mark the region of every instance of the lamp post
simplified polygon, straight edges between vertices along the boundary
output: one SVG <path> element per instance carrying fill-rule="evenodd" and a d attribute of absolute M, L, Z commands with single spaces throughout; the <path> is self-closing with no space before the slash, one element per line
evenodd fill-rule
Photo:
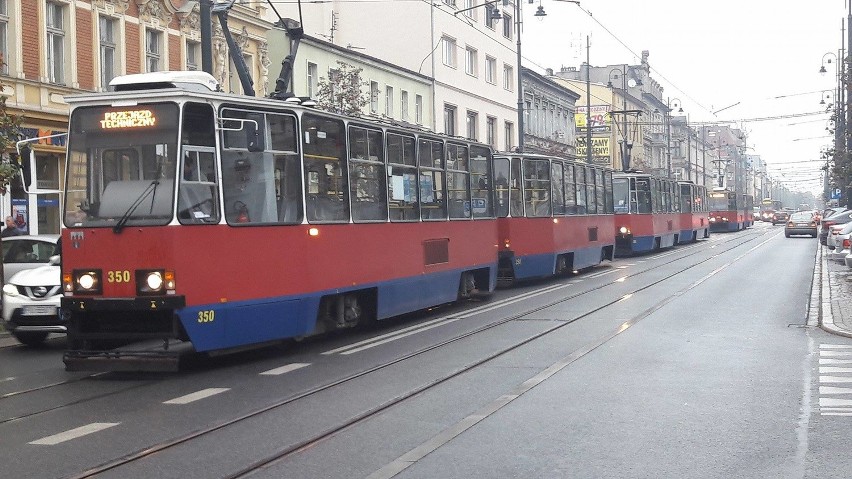
<path fill-rule="evenodd" d="M 677 105 L 679 109 L 679 113 L 683 113 L 683 109 L 680 106 L 682 102 L 679 98 L 669 99 L 667 97 L 667 109 L 665 113 L 666 139 L 666 150 L 667 172 L 667 178 L 672 178 L 671 155 L 671 111 L 673 103 Z"/>
<path fill-rule="evenodd" d="M 521 31 L 522 27 L 521 12 L 521 2 L 524 0 L 512 0 L 514 3 L 516 42 L 517 68 L 517 89 L 518 133 L 518 152 L 523 154 L 524 146 L 524 136 L 525 132 L 524 121 L 524 96 L 522 72 L 522 52 Z M 548 16 L 540 3 L 534 16 L 541 18 Z M 556 1 L 575 4 L 580 7 L 579 0 L 552 0 Z M 587 145 L 587 151 L 590 151 L 591 146 L 590 141 Z M 534 0 L 528 0 L 528 3 L 533 4 Z M 503 0 L 505 6 L 508 0 Z"/>
<path fill-rule="evenodd" d="M 628 156 L 629 152 L 627 145 L 627 111 L 626 98 L 627 90 L 626 77 L 627 79 L 626 65 L 622 65 L 621 69 L 615 68 L 609 71 L 607 87 L 614 91 L 612 79 L 619 79 L 619 73 L 621 73 L 622 87 L 622 110 L 621 114 L 623 115 L 622 137 L 622 141 L 619 142 L 619 147 L 622 154 L 621 159 L 623 172 L 629 170 L 629 166 L 630 160 Z M 612 73 L 616 73 L 615 77 Z"/>

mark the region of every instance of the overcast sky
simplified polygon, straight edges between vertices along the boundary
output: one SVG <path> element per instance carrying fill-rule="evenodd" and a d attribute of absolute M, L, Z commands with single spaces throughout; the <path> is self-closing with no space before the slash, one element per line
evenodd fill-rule
<path fill-rule="evenodd" d="M 690 122 L 732 121 L 731 125 L 745 130 L 748 135 L 749 154 L 758 154 L 769 166 L 770 174 L 797 189 L 821 192 L 819 150 L 831 146 L 832 139 L 826 130 L 830 114 L 795 116 L 823 111 L 827 105 L 818 105 L 824 90 L 830 91 L 826 103 L 833 102 L 836 88 L 836 58 L 843 43 L 841 27 L 847 16 L 845 0 L 817 0 L 794 2 L 774 0 L 715 0 L 703 2 L 684 0 L 583 0 L 579 6 L 555 0 L 534 0 L 534 4 L 523 3 L 525 23 L 522 36 L 524 65 L 543 73 L 545 67 L 557 70 L 562 66 L 578 66 L 585 58 L 585 36 L 591 37 L 590 62 L 593 66 L 624 63 L 639 64 L 642 50 L 648 50 L 652 77 L 664 86 L 663 99 L 679 99 Z M 533 17 L 540 4 L 548 15 L 541 19 Z M 824 57 L 826 61 L 827 75 L 817 73 Z"/>

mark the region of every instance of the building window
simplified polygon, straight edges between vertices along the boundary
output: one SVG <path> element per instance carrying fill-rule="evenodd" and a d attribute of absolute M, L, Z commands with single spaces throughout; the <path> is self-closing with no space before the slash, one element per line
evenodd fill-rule
<path fill-rule="evenodd" d="M 379 86 L 377 82 L 371 81 L 370 84 L 370 112 L 374 114 L 378 113 L 379 90 Z"/>
<path fill-rule="evenodd" d="M 2 55 L 3 62 L 0 66 L 0 73 L 4 74 L 8 74 L 9 71 L 7 62 L 9 61 L 8 30 L 9 21 L 8 8 L 8 0 L 0 0 L 0 55 Z"/>
<path fill-rule="evenodd" d="M 318 67 L 315 63 L 307 62 L 307 97 L 312 98 L 316 95 L 318 86 Z"/>
<path fill-rule="evenodd" d="M 455 106 L 444 104 L 444 133 L 448 135 L 454 136 L 456 133 L 456 114 L 457 110 Z"/>
<path fill-rule="evenodd" d="M 419 125 L 423 123 L 423 97 L 420 95 L 415 95 L 415 123 Z"/>
<path fill-rule="evenodd" d="M 238 70 L 233 60 L 229 60 L 229 64 L 228 75 L 229 93 L 236 93 L 243 90 L 241 81 L 239 77 Z M 244 54 L 242 56 L 243 62 L 247 72 L 253 72 L 253 56 Z"/>
<path fill-rule="evenodd" d="M 408 92 L 402 89 L 401 94 L 401 105 L 400 103 L 401 108 L 400 112 L 401 114 L 401 118 L 404 122 L 409 120 L 409 107 L 408 109 L 409 97 Z"/>
<path fill-rule="evenodd" d="M 394 90 L 392 86 L 386 86 L 385 101 L 385 115 L 388 117 L 393 117 L 394 112 L 393 108 L 394 100 Z"/>
<path fill-rule="evenodd" d="M 503 88 L 510 91 L 514 89 L 513 85 L 514 83 L 514 76 L 513 67 L 508 65 L 504 64 L 503 75 Z"/>
<path fill-rule="evenodd" d="M 503 13 L 503 36 L 506 38 L 511 40 L 513 36 L 513 26 L 512 16 L 505 13 Z"/>
<path fill-rule="evenodd" d="M 466 118 L 466 126 L 467 138 L 471 140 L 478 140 L 478 113 L 473 111 L 468 111 Z"/>
<path fill-rule="evenodd" d="M 99 19 L 100 60 L 100 70 L 101 88 L 106 89 L 111 81 L 115 76 L 116 45 L 115 38 L 115 29 L 116 21 L 110 17 L 100 16 Z"/>
<path fill-rule="evenodd" d="M 497 149 L 497 136 L 496 132 L 497 122 L 497 118 L 489 116 L 486 121 L 486 141 L 492 148 Z"/>
<path fill-rule="evenodd" d="M 471 47 L 467 47 L 465 53 L 465 70 L 468 75 L 474 76 L 478 76 L 478 71 L 477 67 L 478 59 L 477 50 Z"/>
<path fill-rule="evenodd" d="M 474 8 L 476 5 L 476 0 L 465 0 L 464 5 L 467 10 L 464 13 L 464 15 L 471 19 L 476 20 L 477 18 L 477 13 L 476 13 L 478 9 Z"/>
<path fill-rule="evenodd" d="M 485 81 L 492 84 L 496 84 L 496 71 L 497 61 L 494 57 L 486 56 L 485 65 Z"/>
<path fill-rule="evenodd" d="M 455 39 L 447 37 L 443 37 L 442 40 L 443 47 L 442 54 L 442 60 L 444 65 L 454 68 L 456 68 L 456 48 L 457 48 Z"/>
<path fill-rule="evenodd" d="M 146 39 L 146 72 L 155 72 L 160 71 L 161 53 L 161 40 L 162 34 L 158 31 L 150 29 L 146 29 L 145 37 Z"/>
<path fill-rule="evenodd" d="M 200 43 L 195 41 L 187 40 L 186 45 L 186 66 L 187 70 L 191 71 L 195 71 L 199 70 L 200 48 Z"/>
<path fill-rule="evenodd" d="M 47 67 L 48 81 L 52 83 L 61 84 L 65 84 L 64 75 L 64 40 L 65 36 L 64 25 L 64 6 L 56 3 L 48 2 L 46 6 L 47 50 Z"/>
<path fill-rule="evenodd" d="M 443 0 L 443 3 L 447 5 L 454 6 L 455 8 L 456 4 L 456 0 Z"/>
<path fill-rule="evenodd" d="M 504 125 L 505 147 L 505 151 L 511 151 L 514 146 L 514 123 L 506 121 Z"/>

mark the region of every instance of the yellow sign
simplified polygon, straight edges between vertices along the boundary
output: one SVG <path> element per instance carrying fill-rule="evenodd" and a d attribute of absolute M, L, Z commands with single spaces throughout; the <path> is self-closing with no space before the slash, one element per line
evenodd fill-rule
<path fill-rule="evenodd" d="M 592 157 L 610 157 L 610 137 L 592 137 Z M 584 157 L 586 154 L 586 138 L 578 136 L 576 150 L 578 156 Z"/>
<path fill-rule="evenodd" d="M 584 130 L 590 122 L 593 131 L 602 132 L 611 130 L 612 119 L 609 113 L 610 109 L 610 105 L 592 105 L 591 110 L 591 116 L 587 115 L 587 108 L 584 106 L 577 106 L 575 116 L 575 126 L 579 132 Z"/>
<path fill-rule="evenodd" d="M 153 127 L 156 123 L 156 118 L 151 110 L 131 110 L 129 111 L 121 111 L 105 112 L 104 117 L 100 122 L 102 129 L 117 129 L 143 127 Z"/>

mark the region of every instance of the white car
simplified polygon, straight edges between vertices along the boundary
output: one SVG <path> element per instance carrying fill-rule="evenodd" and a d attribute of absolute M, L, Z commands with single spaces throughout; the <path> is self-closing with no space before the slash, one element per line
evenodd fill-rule
<path fill-rule="evenodd" d="M 846 255 L 850 253 L 852 244 L 852 223 L 847 223 L 841 227 L 837 234 L 829 234 L 829 239 L 834 246 L 828 254 L 828 259 L 844 263 Z"/>
<path fill-rule="evenodd" d="M 837 245 L 837 240 L 840 233 L 844 228 L 847 224 L 839 224 L 835 225 L 829 226 L 829 230 L 826 239 L 826 245 L 829 250 L 834 250 Z"/>
<path fill-rule="evenodd" d="M 62 296 L 61 285 L 61 269 L 59 265 L 59 256 L 53 256 L 49 264 L 21 271 L 13 275 L 3 287 L 2 321 L 4 327 L 22 343 L 32 345 L 42 343 L 50 333 L 67 333 L 66 322 L 59 313 L 60 300 Z"/>

